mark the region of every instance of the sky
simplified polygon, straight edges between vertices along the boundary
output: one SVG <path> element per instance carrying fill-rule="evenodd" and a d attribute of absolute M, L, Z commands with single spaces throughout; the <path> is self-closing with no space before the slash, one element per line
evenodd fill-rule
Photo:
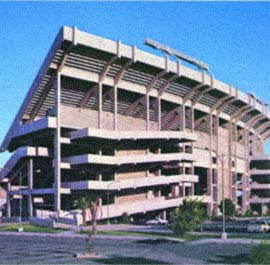
<path fill-rule="evenodd" d="M 114 40 L 120 40 L 127 45 L 135 45 L 139 48 L 157 54 L 158 52 L 144 45 L 142 40 L 149 38 L 160 42 L 209 64 L 216 78 L 234 86 L 245 92 L 252 92 L 266 103 L 270 104 L 270 77 L 269 73 L 270 65 L 270 2 L 112 2 L 87 2 L 0 2 L 0 135 L 0 142 L 2 142 L 17 112 L 49 49 L 61 26 L 77 26 L 79 30 L 85 31 L 96 35 Z M 0 154 L 0 168 L 5 162 L 10 154 L 6 153 Z"/>

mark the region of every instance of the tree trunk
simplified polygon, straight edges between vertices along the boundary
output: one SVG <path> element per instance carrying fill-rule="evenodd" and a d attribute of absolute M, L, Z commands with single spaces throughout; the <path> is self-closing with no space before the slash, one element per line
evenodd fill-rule
<path fill-rule="evenodd" d="M 92 234 L 96 234 L 97 232 L 97 219 L 98 205 L 99 199 L 97 198 L 96 200 L 91 202 L 90 206 L 90 210 L 92 217 Z"/>
<path fill-rule="evenodd" d="M 84 207 L 82 211 L 83 219 L 83 225 L 86 225 L 86 210 Z"/>

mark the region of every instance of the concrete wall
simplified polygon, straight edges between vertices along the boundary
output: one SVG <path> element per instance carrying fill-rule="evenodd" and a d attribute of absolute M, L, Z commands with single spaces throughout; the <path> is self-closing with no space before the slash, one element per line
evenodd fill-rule
<path fill-rule="evenodd" d="M 94 128 L 98 128 L 98 111 L 89 109 L 72 107 L 68 106 L 62 105 L 61 110 L 61 122 L 62 126 L 66 127 L 83 128 L 89 127 Z M 146 130 L 146 123 L 145 119 L 136 118 L 129 116 L 118 114 L 118 130 Z M 113 130 L 113 117 L 114 117 L 113 113 L 102 111 L 102 128 L 104 129 Z M 157 122 L 149 121 L 149 130 L 157 130 L 158 128 Z"/>
<path fill-rule="evenodd" d="M 133 202 L 138 200 L 142 200 L 146 199 L 146 193 L 139 193 L 141 194 L 126 195 L 122 196 L 118 196 L 117 199 L 117 203 Z"/>

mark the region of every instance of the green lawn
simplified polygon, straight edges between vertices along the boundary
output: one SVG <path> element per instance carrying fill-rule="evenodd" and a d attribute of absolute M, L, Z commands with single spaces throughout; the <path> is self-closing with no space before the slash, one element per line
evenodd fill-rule
<path fill-rule="evenodd" d="M 231 238 L 235 238 L 250 239 L 268 240 L 270 240 L 270 235 L 269 233 L 265 234 L 259 233 L 256 233 L 252 234 L 246 234 L 232 235 L 228 234 L 228 237 Z"/>
<path fill-rule="evenodd" d="M 147 232 L 142 232 L 122 231 L 98 231 L 98 233 L 96 234 L 102 235 L 106 235 L 125 236 L 130 236 L 147 237 L 155 239 L 166 239 L 180 241 L 190 241 L 202 239 L 207 238 L 219 238 L 220 236 L 216 234 L 202 234 L 204 235 L 197 234 L 193 234 L 187 233 L 183 238 L 175 236 L 170 233 Z M 90 233 L 87 231 L 81 231 L 80 233 L 86 234 Z"/>
<path fill-rule="evenodd" d="M 29 224 L 24 224 L 22 225 L 24 232 L 49 233 L 56 233 L 64 231 L 61 229 L 56 229 L 47 227 L 43 227 Z M 0 227 L 0 231 L 9 231 L 14 232 L 19 230 L 17 229 L 21 226 L 18 224 L 11 224 L 4 226 Z"/>
<path fill-rule="evenodd" d="M 98 231 L 99 236 L 100 235 L 105 235 L 126 236 L 132 236 L 147 237 L 155 239 L 168 239 L 187 242 L 192 241 L 203 239 L 212 238 L 219 238 L 222 236 L 218 233 L 208 233 L 198 234 L 188 233 L 186 234 L 182 237 L 178 237 L 173 235 L 169 233 L 147 232 L 143 232 L 121 231 Z M 237 235 L 237 234 L 232 235 L 228 232 L 228 238 L 250 239 L 269 240 L 270 240 L 270 233 L 268 234 L 241 234 Z M 86 234 L 90 232 L 86 231 L 83 231 L 79 233 L 81 233 Z"/>

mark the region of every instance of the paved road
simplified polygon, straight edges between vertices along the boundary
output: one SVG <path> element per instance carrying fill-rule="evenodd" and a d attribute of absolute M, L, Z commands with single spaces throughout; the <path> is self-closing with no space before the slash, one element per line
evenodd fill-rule
<path fill-rule="evenodd" d="M 123 239 L 121 240 L 94 238 L 94 251 L 100 254 L 102 258 L 94 260 L 75 260 L 72 255 L 75 253 L 81 253 L 85 251 L 85 238 L 64 238 L 12 236 L 7 236 L 1 235 L 0 240 L 0 264 L 93 264 L 141 264 L 145 263 L 150 264 L 157 264 L 160 262 L 167 264 L 190 264 L 231 263 L 235 260 L 237 264 L 242 263 L 248 263 L 247 255 L 248 249 L 248 244 L 222 244 L 218 242 L 206 242 L 199 244 L 171 242 L 162 240 L 129 240 Z"/>

